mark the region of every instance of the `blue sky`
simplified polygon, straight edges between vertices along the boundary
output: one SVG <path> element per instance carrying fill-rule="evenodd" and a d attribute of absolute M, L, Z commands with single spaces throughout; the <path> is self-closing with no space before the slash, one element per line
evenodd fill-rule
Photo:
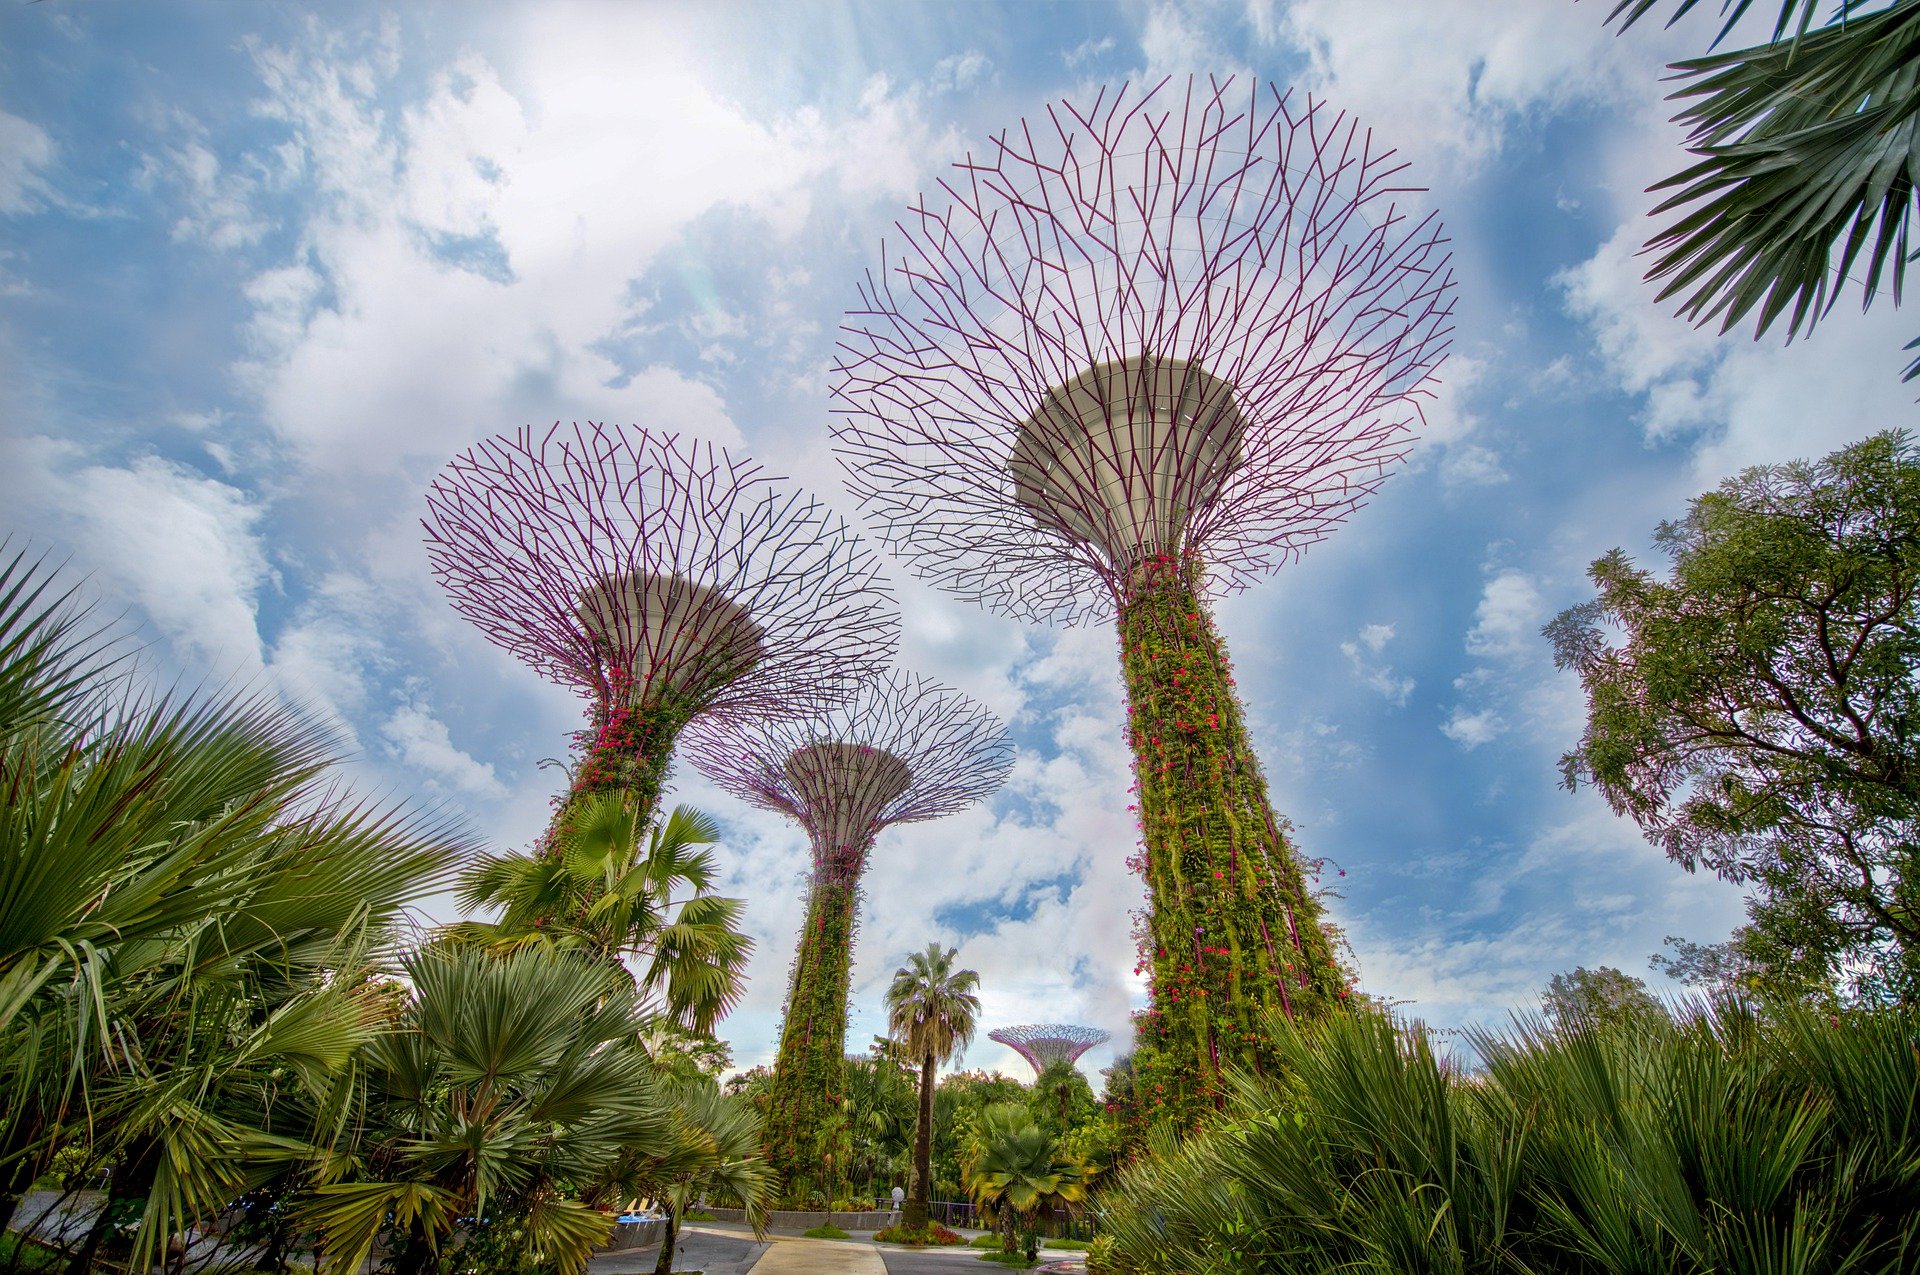
<path fill-rule="evenodd" d="M 1177 72 L 1254 74 L 1326 96 L 1404 151 L 1454 237 L 1459 331 L 1413 461 L 1338 535 L 1218 610 L 1276 799 L 1309 852 L 1329 856 L 1364 987 L 1441 1026 L 1500 1021 L 1563 969 L 1609 963 L 1640 974 L 1666 934 L 1717 940 L 1739 919 L 1738 894 L 1669 865 L 1593 793 L 1560 790 L 1554 763 L 1581 729 L 1578 684 L 1553 670 L 1539 625 L 1585 593 L 1585 564 L 1616 545 L 1646 557 L 1654 524 L 1739 466 L 1817 454 L 1914 416 L 1897 374 L 1909 324 L 1885 305 L 1862 318 L 1849 301 L 1811 341 L 1718 337 L 1678 323 L 1639 280 L 1649 186 L 1684 159 L 1661 99 L 1662 64 L 1706 46 L 1711 20 L 1611 37 L 1593 0 L 1322 0 L 1175 4 L 575 4 L 257 5 L 7 1 L 0 11 L 0 499 L 6 530 L 88 572 L 93 594 L 145 634 L 156 678 L 264 685 L 339 724 L 365 787 L 455 809 L 495 845 L 523 845 L 540 827 L 577 704 L 486 644 L 436 595 L 418 537 L 423 490 L 455 450 L 528 422 L 597 419 L 676 429 L 744 448 L 853 514 L 826 444 L 834 328 L 895 216 L 970 146 L 1060 97 Z M 907 952 L 939 938 L 982 974 L 986 1027 L 1058 1019 L 1124 1030 L 1143 989 L 1131 978 L 1128 769 L 1112 633 L 1024 628 L 935 593 L 894 568 L 906 615 L 903 664 L 984 699 L 1011 722 L 1022 756 L 1004 794 L 968 815 L 887 832 L 875 856 L 855 965 L 854 1044 L 881 1029 L 880 990 Z M 729 880 L 760 943 L 750 998 L 726 1028 L 742 1066 L 769 1057 L 800 907 L 802 835 L 681 773 L 676 794 L 724 819 Z M 1014 1054 L 983 1038 L 968 1061 L 1025 1073 Z"/>

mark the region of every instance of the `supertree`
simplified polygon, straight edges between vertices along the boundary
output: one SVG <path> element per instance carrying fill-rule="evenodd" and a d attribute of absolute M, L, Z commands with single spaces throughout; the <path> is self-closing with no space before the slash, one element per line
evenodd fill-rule
<path fill-rule="evenodd" d="M 798 1201 L 818 1192 L 831 1198 L 831 1181 L 818 1144 L 822 1131 L 832 1129 L 843 1098 L 850 967 L 861 876 L 879 832 L 890 825 L 947 816 L 989 796 L 1011 771 L 1014 749 L 1001 722 L 978 702 L 923 678 L 895 672 L 870 684 L 846 705 L 815 717 L 703 723 L 688 733 L 690 761 L 716 784 L 751 804 L 789 816 L 808 834 L 812 861 L 805 915 L 792 970 L 763 1135 L 770 1162 L 783 1183 L 783 1198 Z"/>
<path fill-rule="evenodd" d="M 1285 823 L 1274 815 L 1207 601 L 1291 560 L 1354 511 L 1409 448 L 1422 397 L 1450 334 L 1452 275 L 1439 221 L 1407 206 L 1402 164 L 1347 115 L 1271 87 L 1225 80 L 1099 92 L 1090 103 L 1059 102 L 1040 120 L 1003 133 L 912 206 L 844 324 L 835 371 L 838 445 L 855 495 L 920 574 L 1013 618 L 1070 623 L 1117 619 L 1135 768 L 1148 903 L 1137 931 L 1151 998 L 1141 1024 L 1143 1077 L 1187 1115 L 1216 1099 L 1224 1065 L 1269 1066 L 1261 1025 L 1265 1013 L 1316 1014 L 1347 995 L 1349 978 Z"/>
<path fill-rule="evenodd" d="M 640 429 L 588 423 L 494 436 L 454 458 L 429 489 L 426 543 L 433 570 L 457 610 L 493 641 L 549 679 L 578 691 L 589 702 L 590 722 L 555 828 L 585 795 L 619 789 L 643 826 L 656 809 L 678 733 L 697 717 L 735 719 L 816 711 L 848 698 L 891 659 L 900 623 L 874 554 L 818 501 L 764 474 L 758 464 L 706 443 Z"/>
<path fill-rule="evenodd" d="M 1050 1064 L 1062 1060 L 1072 1064 L 1088 1051 L 1110 1039 L 1110 1033 L 1097 1028 L 1062 1024 L 1035 1024 L 996 1029 L 988 1033 L 989 1038 L 1011 1048 L 1030 1064 L 1037 1076 Z"/>

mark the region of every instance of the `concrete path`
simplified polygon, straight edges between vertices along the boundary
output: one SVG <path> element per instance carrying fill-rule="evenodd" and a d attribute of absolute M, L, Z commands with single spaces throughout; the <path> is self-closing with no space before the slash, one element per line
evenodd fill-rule
<path fill-rule="evenodd" d="M 886 1275 L 886 1266 L 873 1243 L 806 1239 L 802 1237 L 770 1236 L 772 1245 L 752 1268 L 752 1275 Z"/>
<path fill-rule="evenodd" d="M 769 1246 L 765 1241 L 755 1241 L 749 1231 L 682 1225 L 673 1266 L 676 1271 L 704 1271 L 706 1275 L 746 1275 Z M 591 1259 L 588 1265 L 589 1275 L 652 1275 L 660 1247 L 656 1244 L 624 1251 L 604 1253 Z"/>

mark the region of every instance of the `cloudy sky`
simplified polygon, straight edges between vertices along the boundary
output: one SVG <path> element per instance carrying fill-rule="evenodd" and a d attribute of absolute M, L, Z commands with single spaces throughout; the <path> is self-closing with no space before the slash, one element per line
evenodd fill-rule
<path fill-rule="evenodd" d="M 1705 47 L 1712 20 L 1608 35 L 1600 0 L 1248 0 L 1244 3 L 427 3 L 399 6 L 0 0 L 0 524 L 87 575 L 95 597 L 144 633 L 156 678 L 266 686 L 338 724 L 365 787 L 456 811 L 496 846 L 523 846 L 540 827 L 578 704 L 485 643 L 437 596 L 419 539 L 423 489 L 450 454 L 523 423 L 600 419 L 698 434 L 748 451 L 854 514 L 827 449 L 827 371 L 839 319 L 895 217 L 950 162 L 1053 99 L 1171 73 L 1256 74 L 1326 97 L 1402 149 L 1451 231 L 1460 283 L 1457 339 L 1414 460 L 1335 538 L 1219 609 L 1276 801 L 1307 849 L 1345 870 L 1330 908 L 1349 933 L 1364 986 L 1439 1025 L 1497 1022 L 1575 964 L 1645 969 L 1666 934 L 1718 940 L 1739 918 L 1738 894 L 1669 865 L 1591 793 L 1560 790 L 1554 763 L 1581 730 L 1579 686 L 1553 669 L 1540 624 L 1586 594 L 1585 565 L 1616 544 L 1645 558 L 1654 524 L 1739 466 L 1817 454 L 1915 415 L 1897 375 L 1912 316 L 1844 313 L 1800 344 L 1697 332 L 1672 318 L 1639 280 L 1649 186 L 1683 162 L 1659 84 L 1665 63 Z M 935 593 L 894 569 L 906 613 L 903 663 L 979 697 L 1007 718 L 1023 751 L 1008 790 L 974 813 L 888 832 L 876 853 L 855 967 L 852 1045 L 882 1028 L 881 988 L 907 952 L 939 939 L 981 973 L 986 1026 L 1059 1019 L 1124 1031 L 1143 990 L 1131 977 L 1128 768 L 1111 632 L 1026 629 Z M 803 837 L 680 773 L 676 794 L 725 820 L 727 872 L 759 943 L 750 997 L 725 1028 L 742 1066 L 770 1057 L 799 908 Z M 1013 1054 L 983 1039 L 967 1061 L 1022 1072 Z"/>

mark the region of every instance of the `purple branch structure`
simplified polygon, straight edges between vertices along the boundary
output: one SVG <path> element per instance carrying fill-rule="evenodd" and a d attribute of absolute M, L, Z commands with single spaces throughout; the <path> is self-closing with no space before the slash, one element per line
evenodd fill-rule
<path fill-rule="evenodd" d="M 841 708 L 811 718 L 703 722 L 688 732 L 687 749 L 694 766 L 720 787 L 753 805 L 786 815 L 807 831 L 813 863 L 805 920 L 796 952 L 763 1136 L 785 1200 L 798 1204 L 834 1195 L 834 1180 L 819 1139 L 831 1127 L 843 1096 L 850 965 L 860 878 L 879 832 L 892 824 L 949 816 L 987 797 L 1002 785 L 1013 767 L 1013 746 L 998 718 L 967 697 L 916 676 L 894 673 L 873 682 Z"/>
<path fill-rule="evenodd" d="M 1049 1064 L 1063 1060 L 1072 1065 L 1088 1051 L 1110 1039 L 1110 1033 L 1097 1028 L 1062 1024 L 1038 1024 L 996 1029 L 988 1033 L 989 1038 L 1011 1048 L 1029 1063 L 1038 1077 Z"/>
<path fill-rule="evenodd" d="M 493 641 L 549 679 L 579 691 L 591 705 L 592 725 L 561 816 L 581 794 L 623 789 L 642 821 L 656 808 L 676 738 L 689 721 L 817 712 L 846 699 L 889 662 L 898 638 L 899 618 L 873 553 L 824 505 L 764 474 L 759 464 L 711 445 L 657 432 L 589 423 L 521 431 L 488 439 L 452 460 L 429 489 L 426 543 L 433 570 L 457 610 Z"/>
<path fill-rule="evenodd" d="M 851 488 L 892 546 L 922 575 L 1007 616 L 1068 624 L 1117 619 L 1127 686 L 1150 903 L 1140 946 L 1153 975 L 1141 1052 L 1170 1104 L 1213 1102 L 1228 1062 L 1261 1069 L 1263 1014 L 1310 1012 L 1348 992 L 1305 871 L 1270 806 L 1207 600 L 1285 564 L 1349 516 L 1406 454 L 1451 328 L 1452 282 L 1446 239 L 1395 156 L 1349 116 L 1265 84 L 1227 79 L 1105 90 L 1000 134 L 909 209 L 845 320 L 835 369 L 836 437 Z"/>

